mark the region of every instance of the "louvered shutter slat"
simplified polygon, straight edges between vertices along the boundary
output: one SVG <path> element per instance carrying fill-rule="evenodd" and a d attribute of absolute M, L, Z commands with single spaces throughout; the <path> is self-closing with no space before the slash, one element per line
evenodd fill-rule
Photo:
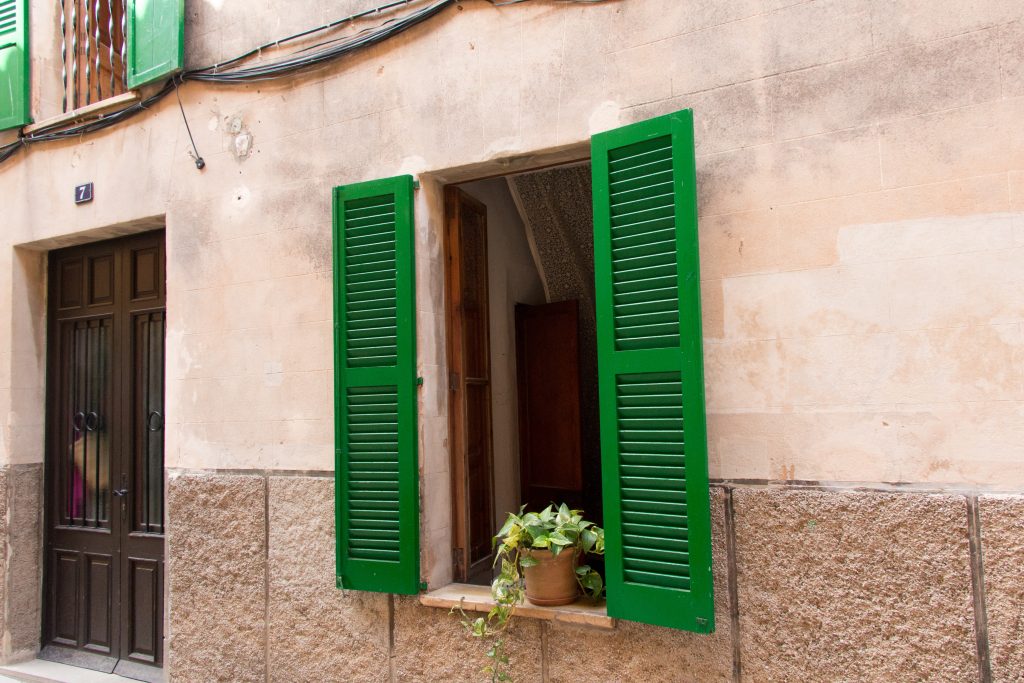
<path fill-rule="evenodd" d="M 594 136 L 592 154 L 602 458 L 607 554 L 608 611 L 611 616 L 700 632 L 711 632 L 714 626 L 711 575 L 710 518 L 700 321 L 692 112 L 686 111 Z"/>
<path fill-rule="evenodd" d="M 29 101 L 28 17 L 28 0 L 0 0 L 0 130 L 20 127 L 30 122 Z"/>
<path fill-rule="evenodd" d="M 336 425 L 337 431 L 336 481 L 337 577 L 339 587 L 382 592 L 412 594 L 418 591 L 418 498 L 416 428 L 412 178 L 404 176 L 336 188 L 334 193 Z"/>

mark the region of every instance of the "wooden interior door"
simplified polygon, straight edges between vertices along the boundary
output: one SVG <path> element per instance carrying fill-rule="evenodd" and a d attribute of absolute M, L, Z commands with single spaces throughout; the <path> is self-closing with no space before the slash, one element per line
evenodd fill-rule
<path fill-rule="evenodd" d="M 446 265 L 447 355 L 450 372 L 450 440 L 453 480 L 453 555 L 456 581 L 489 582 L 490 578 L 494 524 L 493 464 L 487 254 L 487 232 L 486 207 L 455 186 L 446 187 Z"/>
<path fill-rule="evenodd" d="M 516 341 L 520 445 L 521 500 L 534 511 L 552 503 L 566 503 L 575 508 L 583 507 L 579 357 L 579 322 L 578 301 L 572 300 L 549 304 L 516 306 Z"/>
<path fill-rule="evenodd" d="M 47 528 L 43 657 L 143 679 L 158 677 L 149 669 L 162 663 L 163 616 L 164 478 L 163 428 L 165 301 L 163 232 L 56 251 L 50 254 L 46 504 Z"/>

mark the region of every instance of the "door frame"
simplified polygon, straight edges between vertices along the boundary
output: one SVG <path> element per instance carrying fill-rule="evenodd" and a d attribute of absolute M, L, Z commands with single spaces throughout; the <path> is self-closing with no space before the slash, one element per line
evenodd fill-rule
<path fill-rule="evenodd" d="M 57 385 L 60 375 L 57 349 L 59 324 L 52 316 L 53 307 L 59 304 L 52 298 L 51 261 L 54 252 L 110 243 L 130 244 L 134 239 L 159 237 L 160 251 L 163 255 L 158 274 L 162 279 L 163 305 L 155 308 L 142 306 L 130 310 L 126 303 L 123 312 L 127 329 L 114 336 L 111 342 L 112 392 L 119 386 L 115 376 L 123 372 L 122 393 L 131 394 L 131 376 L 135 373 L 133 353 L 134 316 L 162 308 L 166 322 L 167 310 L 166 227 L 148 227 L 145 231 L 101 237 L 69 246 L 56 246 L 43 256 L 41 269 L 44 298 L 43 314 L 46 339 L 42 353 L 44 372 L 44 418 L 41 504 L 42 516 L 39 597 L 40 616 L 38 637 L 41 647 L 39 656 L 86 668 L 109 671 L 98 666 L 103 659 L 115 665 L 112 673 L 128 675 L 139 680 L 162 680 L 166 660 L 167 590 L 169 576 L 167 570 L 168 548 L 166 496 L 167 490 L 166 447 L 162 472 L 163 532 L 160 536 L 161 572 L 157 582 L 159 613 L 156 623 L 156 662 L 149 664 L 127 658 L 130 653 L 128 639 L 123 627 L 116 630 L 111 626 L 112 649 L 116 646 L 117 656 L 89 652 L 48 642 L 52 624 L 50 587 L 52 569 L 50 554 L 53 540 L 57 454 L 58 445 L 53 423 L 56 419 L 60 392 Z M 122 453 L 111 460 L 111 489 L 118 487 L 113 470 L 115 458 L 122 461 L 121 469 L 128 472 L 129 486 L 135 487 L 131 450 L 133 445 L 132 429 L 125 427 L 120 437 L 111 441 L 111 447 L 121 447 Z M 131 558 L 124 541 L 130 533 L 135 504 L 134 498 L 127 510 L 126 520 L 119 520 L 117 570 L 120 574 L 128 568 Z M 116 605 L 111 597 L 111 614 L 120 626 L 130 606 L 120 595 Z M 117 419 L 127 424 L 131 411 L 131 398 L 123 398 L 113 411 Z M 162 387 L 166 397 L 167 374 L 165 321 L 164 365 L 162 371 Z M 112 499 L 110 516 L 120 515 L 117 502 Z M 161 430 L 166 444 L 166 406 Z M 131 586 L 130 577 L 120 577 L 120 586 Z M 127 266 L 122 276 L 130 282 L 131 271 Z M 117 369 L 118 361 L 112 359 L 120 353 L 123 368 Z"/>

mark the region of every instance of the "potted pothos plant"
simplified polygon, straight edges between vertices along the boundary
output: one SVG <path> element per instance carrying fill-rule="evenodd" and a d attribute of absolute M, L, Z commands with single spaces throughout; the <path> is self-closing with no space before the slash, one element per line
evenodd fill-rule
<path fill-rule="evenodd" d="M 493 682 L 511 680 L 508 671 L 509 660 L 503 636 L 516 607 L 525 600 L 537 605 L 548 606 L 568 604 L 577 600 L 581 593 L 596 601 L 604 592 L 604 583 L 600 574 L 588 565 L 579 562 L 587 554 L 603 554 L 605 545 L 603 529 L 583 519 L 581 510 L 573 510 L 563 503 L 557 507 L 550 505 L 539 512 L 526 512 L 524 505 L 517 514 L 511 513 L 493 540 L 496 551 L 494 565 L 500 565 L 500 572 L 492 582 L 491 591 L 495 604 L 485 616 L 470 618 L 460 606 L 452 609 L 460 612 L 462 624 L 472 636 L 492 641 L 487 652 L 490 662 L 484 669 Z"/>

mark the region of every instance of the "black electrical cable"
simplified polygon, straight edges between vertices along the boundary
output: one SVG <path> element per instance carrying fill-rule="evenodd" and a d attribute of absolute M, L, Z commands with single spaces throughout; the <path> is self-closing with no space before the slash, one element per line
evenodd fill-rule
<path fill-rule="evenodd" d="M 462 0 L 437 0 L 406 15 L 390 19 L 379 25 L 349 36 L 332 39 L 298 50 L 287 58 L 248 67 L 235 67 L 239 62 L 289 42 L 321 32 L 334 29 L 357 20 L 413 4 L 419 0 L 394 0 L 387 4 L 262 45 L 232 59 L 202 68 L 184 71 L 168 81 L 155 93 L 122 109 L 102 115 L 96 119 L 66 127 L 61 124 L 32 132 L 7 145 L 0 146 L 0 164 L 21 149 L 31 143 L 68 139 L 109 128 L 142 112 L 176 89 L 179 84 L 187 80 L 229 84 L 263 81 L 282 77 L 313 67 L 321 66 L 353 52 L 379 43 L 425 21 Z M 487 0 L 493 5 L 517 4 L 528 0 Z M 609 0 L 559 0 L 568 3 L 593 4 Z M 200 158 L 196 150 L 197 166 Z"/>
<path fill-rule="evenodd" d="M 375 44 L 404 31 L 430 18 L 449 6 L 455 4 L 458 0 L 439 0 L 410 14 L 377 27 L 371 31 L 353 36 L 338 45 L 299 57 L 292 57 L 265 64 L 225 71 L 220 71 L 216 66 L 184 72 L 183 79 L 225 83 L 244 81 L 266 80 L 286 75 L 298 70 L 328 62 L 367 46 Z"/>
<path fill-rule="evenodd" d="M 194 161 L 198 170 L 202 170 L 205 166 L 205 161 L 199 153 L 193 137 L 190 128 L 178 91 L 178 83 L 175 81 L 175 94 L 192 147 L 194 154 Z"/>

